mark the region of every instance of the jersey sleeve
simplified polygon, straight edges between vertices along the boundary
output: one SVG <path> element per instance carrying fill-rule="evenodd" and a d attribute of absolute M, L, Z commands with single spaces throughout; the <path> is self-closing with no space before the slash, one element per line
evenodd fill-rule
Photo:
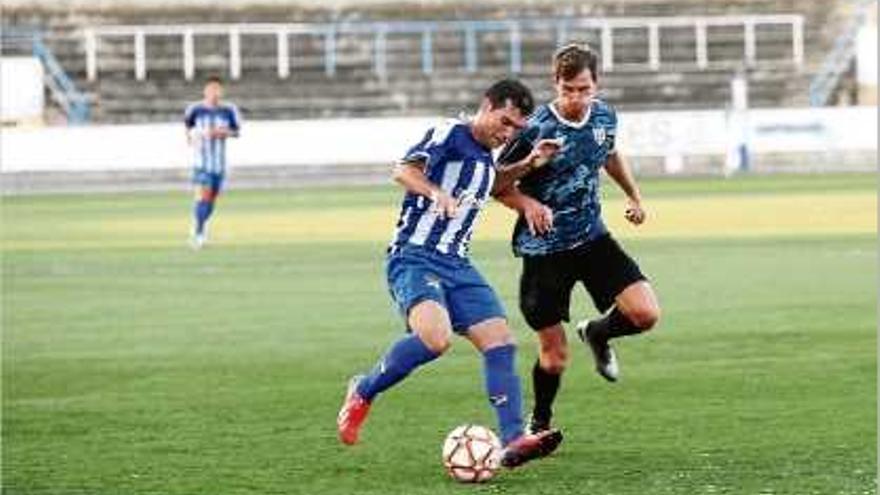
<path fill-rule="evenodd" d="M 429 129 L 418 143 L 410 148 L 401 159 L 400 162 L 424 162 L 427 167 L 442 161 L 447 154 L 449 150 L 454 144 L 454 131 L 455 126 L 440 126 Z"/>
<path fill-rule="evenodd" d="M 234 105 L 229 105 L 229 114 L 230 130 L 237 134 L 240 132 L 241 119 L 240 114 L 238 107 Z"/>
<path fill-rule="evenodd" d="M 526 158 L 531 152 L 538 137 L 540 130 L 538 126 L 528 126 L 518 133 L 517 136 L 505 145 L 500 152 L 496 161 L 499 166 L 503 166 L 516 163 Z"/>
<path fill-rule="evenodd" d="M 608 149 L 608 153 L 612 154 L 617 152 L 617 142 L 616 138 L 618 125 L 617 119 L 617 115 L 616 111 L 613 107 L 609 105 L 608 109 L 610 124 L 607 131 Z"/>
<path fill-rule="evenodd" d="M 195 122 L 197 110 L 197 104 L 190 104 L 186 109 L 184 113 L 184 124 L 187 129 L 191 129 L 195 126 Z"/>

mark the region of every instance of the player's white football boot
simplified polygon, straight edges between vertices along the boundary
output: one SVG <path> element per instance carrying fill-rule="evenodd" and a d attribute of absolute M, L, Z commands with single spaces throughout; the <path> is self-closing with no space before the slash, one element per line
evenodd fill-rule
<path fill-rule="evenodd" d="M 190 247 L 194 250 L 198 250 L 202 249 L 207 242 L 207 234 L 205 230 L 201 233 L 197 233 L 194 228 L 190 233 L 189 241 Z"/>
<path fill-rule="evenodd" d="M 616 354 L 613 349 L 609 344 L 607 339 L 597 337 L 594 332 L 590 332 L 590 320 L 581 320 L 576 327 L 577 334 L 580 339 L 592 352 L 594 358 L 597 373 L 610 382 L 616 382 L 619 377 L 619 366 Z"/>

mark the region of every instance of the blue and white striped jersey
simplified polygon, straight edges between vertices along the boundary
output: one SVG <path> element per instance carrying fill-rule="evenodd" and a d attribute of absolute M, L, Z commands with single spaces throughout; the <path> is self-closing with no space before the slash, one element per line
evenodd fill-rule
<path fill-rule="evenodd" d="M 225 128 L 237 134 L 240 128 L 240 118 L 237 108 L 230 104 L 223 104 L 216 106 L 209 106 L 202 102 L 192 104 L 186 109 L 184 119 L 187 130 L 191 133 L 192 165 L 195 170 L 218 174 L 225 174 L 226 162 L 225 138 L 209 138 L 209 133 L 212 129 Z"/>
<path fill-rule="evenodd" d="M 459 205 L 455 218 L 441 218 L 437 212 L 432 211 L 430 198 L 407 192 L 404 198 L 395 234 L 388 251 L 392 254 L 402 247 L 410 245 L 418 246 L 447 255 L 467 257 L 471 238 L 479 212 L 488 199 L 495 176 L 494 161 L 490 150 L 482 146 L 473 136 L 467 122 L 451 120 L 442 125 L 429 129 L 421 141 L 409 150 L 403 158 L 404 162 L 421 161 L 425 163 L 425 176 L 457 200 Z"/>

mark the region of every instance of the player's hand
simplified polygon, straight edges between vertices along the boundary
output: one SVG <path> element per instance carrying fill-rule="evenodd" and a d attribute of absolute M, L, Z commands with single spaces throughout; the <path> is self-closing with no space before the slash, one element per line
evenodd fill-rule
<path fill-rule="evenodd" d="M 453 218 L 456 216 L 458 207 L 458 201 L 446 192 L 442 190 L 435 190 L 430 194 L 431 206 L 431 211 L 438 214 L 442 218 Z"/>
<path fill-rule="evenodd" d="M 542 139 L 536 143 L 528 157 L 529 165 L 532 169 L 536 169 L 545 166 L 559 150 L 562 146 L 562 139 Z"/>
<path fill-rule="evenodd" d="M 631 199 L 627 199 L 627 205 L 624 216 L 629 222 L 635 225 L 640 225 L 646 220 L 646 213 L 640 201 L 635 201 Z"/>
<path fill-rule="evenodd" d="M 521 213 L 526 222 L 530 233 L 534 236 L 541 236 L 551 231 L 553 227 L 553 213 L 550 208 L 534 199 L 529 198 L 524 204 Z"/>
<path fill-rule="evenodd" d="M 215 128 L 212 128 L 209 133 L 210 137 L 215 139 L 219 138 L 221 139 L 226 138 L 230 136 L 230 132 L 228 128 L 224 127 L 219 127 Z"/>

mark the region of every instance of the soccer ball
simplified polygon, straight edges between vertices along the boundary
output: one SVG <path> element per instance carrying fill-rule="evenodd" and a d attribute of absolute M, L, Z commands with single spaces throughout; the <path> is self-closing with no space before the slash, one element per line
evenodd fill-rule
<path fill-rule="evenodd" d="M 477 483 L 486 481 L 492 478 L 499 469 L 502 446 L 498 438 L 489 428 L 477 425 L 463 425 L 457 427 L 448 434 L 443 444 L 442 453 L 443 464 L 448 474 L 457 481 L 465 483 Z"/>

